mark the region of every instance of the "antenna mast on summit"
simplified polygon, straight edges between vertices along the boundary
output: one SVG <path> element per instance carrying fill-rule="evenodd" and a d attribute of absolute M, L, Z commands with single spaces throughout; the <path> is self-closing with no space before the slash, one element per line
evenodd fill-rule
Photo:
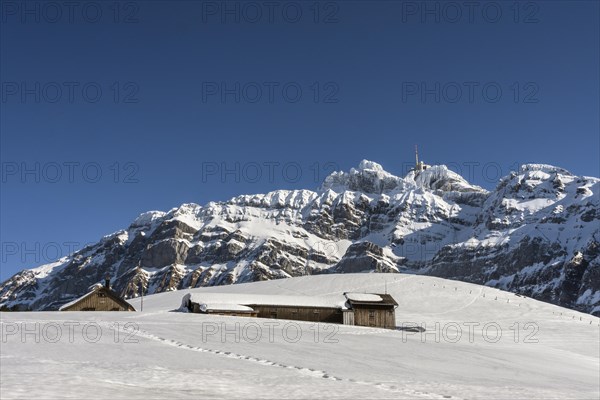
<path fill-rule="evenodd" d="M 418 145 L 415 144 L 415 162 L 416 162 L 414 171 L 418 171 L 416 172 L 422 171 L 428 168 L 428 165 L 427 165 L 421 161 L 419 161 L 418 152 Z"/>
<path fill-rule="evenodd" d="M 419 145 L 415 144 L 415 153 L 416 167 L 417 169 L 419 165 L 418 152 L 418 146 Z"/>

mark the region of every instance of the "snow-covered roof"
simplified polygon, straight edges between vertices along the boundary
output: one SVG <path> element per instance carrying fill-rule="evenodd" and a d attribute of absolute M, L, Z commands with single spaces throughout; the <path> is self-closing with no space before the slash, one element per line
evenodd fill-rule
<path fill-rule="evenodd" d="M 79 297 L 72 301 L 63 305 L 59 308 L 59 311 L 61 311 L 73 305 L 86 297 L 90 295 L 97 290 L 97 287 L 93 286 L 93 289 L 84 295 L 80 297 Z"/>
<path fill-rule="evenodd" d="M 350 293 L 346 292 L 345 295 L 351 308 L 357 305 L 368 306 L 368 305 L 389 306 L 397 306 L 398 304 L 392 296 L 388 294 L 358 293 Z"/>
<path fill-rule="evenodd" d="M 345 293 L 345 295 L 348 300 L 359 301 L 378 302 L 382 301 L 382 297 L 376 294 L 364 293 Z"/>
<path fill-rule="evenodd" d="M 286 295 L 243 294 L 233 293 L 187 293 L 182 300 L 182 307 L 186 307 L 189 301 L 200 304 L 217 304 L 222 307 L 243 306 L 248 306 L 256 304 L 267 305 L 290 306 L 318 307 L 331 308 L 345 308 L 346 299 L 342 294 L 326 296 Z"/>
<path fill-rule="evenodd" d="M 254 311 L 251 307 L 246 306 L 237 304 L 219 303 L 200 303 L 200 310 L 204 312 L 209 310 L 218 311 Z"/>
<path fill-rule="evenodd" d="M 106 288 L 102 285 L 93 285 L 88 289 L 88 293 L 65 304 L 60 307 L 58 311 L 63 311 L 74 305 L 89 296 L 98 291 L 102 291 L 110 298 L 117 303 L 129 310 L 135 311 L 132 305 L 120 297 L 110 289 Z"/>

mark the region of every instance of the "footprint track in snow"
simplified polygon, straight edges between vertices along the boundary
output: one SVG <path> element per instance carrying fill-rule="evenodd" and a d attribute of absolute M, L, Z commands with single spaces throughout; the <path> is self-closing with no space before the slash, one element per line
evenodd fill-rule
<path fill-rule="evenodd" d="M 328 380 L 371 386 L 383 390 L 405 395 L 411 398 L 417 397 L 435 399 L 458 399 L 457 397 L 415 390 L 410 389 L 378 382 L 372 382 L 343 378 L 333 375 L 326 371 L 299 366 L 285 364 L 265 359 L 236 353 L 228 351 L 217 350 L 194 346 L 175 340 L 165 338 L 140 329 L 136 333 L 140 336 L 152 340 L 158 341 L 164 344 L 183 349 L 212 354 L 229 358 L 252 362 L 262 365 L 288 369 L 293 370 L 303 375 Z"/>

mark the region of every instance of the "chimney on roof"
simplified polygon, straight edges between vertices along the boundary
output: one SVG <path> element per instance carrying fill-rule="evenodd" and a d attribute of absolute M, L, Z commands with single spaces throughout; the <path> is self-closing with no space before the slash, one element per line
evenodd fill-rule
<path fill-rule="evenodd" d="M 110 289 L 110 275 L 107 273 L 105 276 L 105 287 L 106 289 Z"/>

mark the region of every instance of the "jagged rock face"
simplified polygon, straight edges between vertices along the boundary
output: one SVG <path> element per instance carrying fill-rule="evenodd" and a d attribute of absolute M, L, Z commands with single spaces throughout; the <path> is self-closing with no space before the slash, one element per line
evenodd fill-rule
<path fill-rule="evenodd" d="M 412 171 L 404 178 L 394 176 L 375 163 L 364 160 L 357 169 L 334 173 L 326 178 L 319 191 L 298 190 L 294 191 L 281 190 L 262 195 L 246 195 L 204 206 L 185 204 L 168 212 L 153 211 L 142 214 L 126 229 L 105 237 L 95 244 L 53 263 L 19 273 L 0 285 L 0 306 L 6 309 L 51 310 L 85 293 L 90 286 L 101 281 L 106 273 L 113 277 L 113 289 L 128 297 L 193 287 L 222 285 L 320 273 L 397 272 L 422 273 L 494 286 L 594 314 L 600 314 L 600 208 L 598 198 L 600 179 L 577 177 L 562 169 L 545 165 L 528 165 L 502 179 L 497 188 L 490 192 L 471 184 L 443 166 L 434 166 L 424 171 Z"/>
<path fill-rule="evenodd" d="M 519 173 L 514 173 L 503 179 L 495 190 L 487 198 L 472 230 L 472 237 L 465 241 L 444 247 L 436 254 L 427 270 L 428 274 L 494 286 L 564 306 L 600 315 L 600 250 L 598 179 L 574 176 L 563 169 L 545 165 L 525 165 Z"/>
<path fill-rule="evenodd" d="M 399 272 L 399 268 L 402 263 L 392 254 L 386 255 L 384 249 L 370 242 L 358 242 L 349 246 L 343 258 L 329 271 L 333 273 L 340 273 L 377 272 Z"/>

